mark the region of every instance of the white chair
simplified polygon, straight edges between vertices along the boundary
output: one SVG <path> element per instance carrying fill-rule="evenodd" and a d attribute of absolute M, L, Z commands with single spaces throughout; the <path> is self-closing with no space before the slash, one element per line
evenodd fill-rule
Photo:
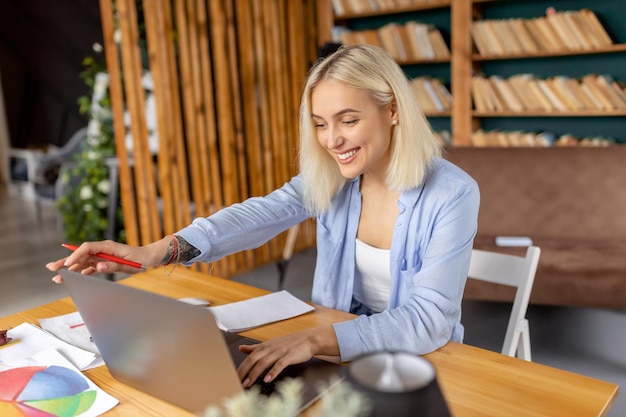
<path fill-rule="evenodd" d="M 503 344 L 502 353 L 506 355 L 531 361 L 531 354 L 529 326 L 526 314 L 530 296 L 541 251 L 539 247 L 529 246 L 525 257 L 473 249 L 471 258 L 468 279 L 473 279 L 511 286 L 517 288 Z"/>

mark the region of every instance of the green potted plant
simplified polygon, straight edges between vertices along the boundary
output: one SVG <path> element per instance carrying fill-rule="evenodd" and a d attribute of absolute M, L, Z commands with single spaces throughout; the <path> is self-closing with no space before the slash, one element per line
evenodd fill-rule
<path fill-rule="evenodd" d="M 108 225 L 109 195 L 112 185 L 109 181 L 109 172 L 106 162 L 107 158 L 115 157 L 115 146 L 112 116 L 108 87 L 109 81 L 104 62 L 90 56 L 82 61 L 86 69 L 79 75 L 90 88 L 90 94 L 79 98 L 79 113 L 88 115 L 89 120 L 86 138 L 80 151 L 74 158 L 73 162 L 63 166 L 60 173 L 64 191 L 55 203 L 60 214 L 66 239 L 72 243 L 105 239 Z M 120 241 L 125 241 L 123 230 L 117 230 L 117 236 L 110 237 Z M 102 52 L 102 47 L 96 43 L 93 48 L 97 52 Z M 120 207 L 115 207 L 117 215 L 121 215 Z M 123 224 L 120 220 L 116 224 Z"/>

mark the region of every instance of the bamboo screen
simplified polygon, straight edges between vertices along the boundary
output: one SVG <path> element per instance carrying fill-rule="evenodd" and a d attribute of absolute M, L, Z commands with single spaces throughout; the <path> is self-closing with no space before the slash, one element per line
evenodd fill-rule
<path fill-rule="evenodd" d="M 316 1 L 309 0 L 143 0 L 143 7 L 136 8 L 136 0 L 100 0 L 106 58 L 109 75 L 117 153 L 120 163 L 120 193 L 128 244 L 138 245 L 152 242 L 189 224 L 194 216 L 207 216 L 221 208 L 253 196 L 263 195 L 281 185 L 297 172 L 297 115 L 302 85 L 308 69 L 316 54 Z M 282 234 L 258 249 L 233 255 L 210 265 L 196 265 L 199 270 L 227 277 L 277 259 L 281 256 L 286 236 Z M 153 156 L 148 145 L 149 132 L 146 123 L 145 93 L 142 84 L 140 32 L 144 27 L 150 73 L 153 77 L 157 120 L 158 152 Z M 296 249 L 313 246 L 314 241 L 314 225 L 308 222 L 300 226 Z M 125 145 L 127 130 L 123 123 L 125 110 L 130 116 L 131 152 Z"/>

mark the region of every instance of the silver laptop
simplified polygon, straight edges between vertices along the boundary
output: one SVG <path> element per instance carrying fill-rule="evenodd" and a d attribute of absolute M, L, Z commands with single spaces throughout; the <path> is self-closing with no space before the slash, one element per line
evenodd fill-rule
<path fill-rule="evenodd" d="M 104 361 L 113 377 L 126 384 L 195 413 L 203 412 L 208 405 L 222 406 L 224 400 L 244 391 L 235 369 L 245 355 L 239 352 L 238 345 L 259 342 L 238 335 L 224 332 L 218 328 L 213 315 L 208 309 L 184 303 L 177 300 L 98 278 L 60 269 L 64 284 L 78 309 Z M 340 365 L 314 358 L 306 363 L 288 367 L 275 381 L 288 377 L 301 377 L 304 384 L 303 409 L 307 407 L 321 395 L 319 391 L 320 382 L 327 384 L 334 374 L 340 379 L 343 373 Z"/>

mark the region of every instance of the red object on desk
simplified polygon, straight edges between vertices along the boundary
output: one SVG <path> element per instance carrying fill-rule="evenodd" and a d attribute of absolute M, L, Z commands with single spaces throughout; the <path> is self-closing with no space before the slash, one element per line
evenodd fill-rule
<path fill-rule="evenodd" d="M 147 268 L 139 263 L 118 257 L 100 252 L 101 253 L 91 254 L 92 256 L 97 257 L 117 263 L 130 266 L 139 269 L 145 269 Z M 78 246 L 69 244 L 62 244 L 62 246 L 70 250 L 74 251 L 78 249 Z"/>

